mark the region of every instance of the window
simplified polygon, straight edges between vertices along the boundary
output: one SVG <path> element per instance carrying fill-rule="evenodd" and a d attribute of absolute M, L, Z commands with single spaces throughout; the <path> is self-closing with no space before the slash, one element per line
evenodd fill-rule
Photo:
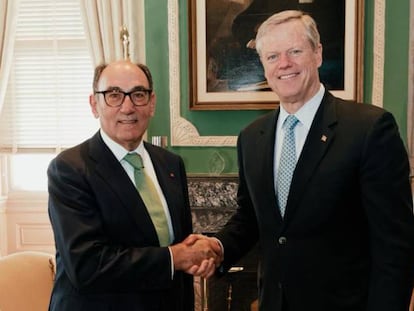
<path fill-rule="evenodd" d="M 50 154 L 17 154 L 10 157 L 9 166 L 12 173 L 10 177 L 9 186 L 14 191 L 45 191 L 47 188 L 47 182 L 46 173 L 48 165 L 54 155 Z"/>
<path fill-rule="evenodd" d="M 10 185 L 22 189 L 32 190 L 40 188 L 46 190 L 46 180 L 45 161 L 64 148 L 70 147 L 91 136 L 100 127 L 90 111 L 88 97 L 92 90 L 93 68 L 82 23 L 80 8 L 78 0 L 20 0 L 17 21 L 17 30 L 13 62 L 3 108 L 0 117 L 0 149 L 9 159 L 0 163 L 8 163 L 10 167 L 2 171 L 8 171 Z M 22 163 L 29 163 L 38 170 L 31 171 L 31 178 L 24 177 L 19 172 Z"/>

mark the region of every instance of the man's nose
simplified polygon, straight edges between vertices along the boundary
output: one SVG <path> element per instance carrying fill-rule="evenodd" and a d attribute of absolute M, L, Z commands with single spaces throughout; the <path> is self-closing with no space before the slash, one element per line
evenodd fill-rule
<path fill-rule="evenodd" d="M 124 98 L 123 102 L 121 106 L 121 110 L 130 110 L 135 108 L 135 107 L 132 101 L 130 95 L 132 94 L 126 94 Z"/>
<path fill-rule="evenodd" d="M 290 62 L 291 62 L 290 57 L 287 53 L 281 53 L 279 57 L 278 64 L 279 62 L 279 67 L 283 68 L 289 66 Z"/>

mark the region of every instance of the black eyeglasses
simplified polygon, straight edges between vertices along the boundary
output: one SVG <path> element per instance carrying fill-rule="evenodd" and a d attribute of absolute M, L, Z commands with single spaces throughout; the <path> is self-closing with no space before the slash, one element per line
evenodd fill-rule
<path fill-rule="evenodd" d="M 105 102 L 108 106 L 113 107 L 120 107 L 124 101 L 126 96 L 130 96 L 129 97 L 134 106 L 138 107 L 141 106 L 145 106 L 149 103 L 148 99 L 148 95 L 152 93 L 152 89 L 148 89 L 141 87 L 136 88 L 129 92 L 125 92 L 118 88 L 114 89 L 109 89 L 105 91 L 95 91 L 95 94 L 103 94 Z"/>

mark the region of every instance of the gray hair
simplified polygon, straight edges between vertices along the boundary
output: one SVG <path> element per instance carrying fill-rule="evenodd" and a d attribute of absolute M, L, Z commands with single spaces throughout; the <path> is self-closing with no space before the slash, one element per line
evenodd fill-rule
<path fill-rule="evenodd" d="M 317 27 L 316 23 L 313 18 L 309 15 L 301 11 L 297 10 L 287 10 L 275 14 L 271 16 L 261 24 L 258 30 L 255 41 L 257 53 L 261 55 L 262 42 L 262 38 L 275 26 L 295 19 L 300 20 L 304 26 L 306 31 L 306 35 L 313 49 L 317 49 L 320 43 L 320 36 Z"/>

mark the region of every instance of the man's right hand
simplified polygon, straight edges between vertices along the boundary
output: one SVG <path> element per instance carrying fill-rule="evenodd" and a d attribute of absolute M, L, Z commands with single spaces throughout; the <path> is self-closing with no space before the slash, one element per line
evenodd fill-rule
<path fill-rule="evenodd" d="M 207 278 L 214 274 L 215 268 L 220 265 L 223 259 L 223 253 L 219 242 L 214 238 L 210 238 L 200 234 L 191 234 L 182 242 L 172 246 L 170 248 L 172 252 L 174 260 L 174 268 L 191 274 L 193 275 Z"/>

